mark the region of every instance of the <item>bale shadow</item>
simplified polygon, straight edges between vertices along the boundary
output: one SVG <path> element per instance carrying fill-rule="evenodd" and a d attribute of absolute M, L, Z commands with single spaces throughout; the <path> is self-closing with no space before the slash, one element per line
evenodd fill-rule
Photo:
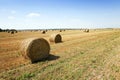
<path fill-rule="evenodd" d="M 59 41 L 61 42 L 55 42 L 55 44 L 63 43 L 63 41 Z"/>
<path fill-rule="evenodd" d="M 59 56 L 58 56 L 50 54 L 49 57 L 46 58 L 46 60 L 50 61 L 55 60 L 61 57 Z"/>
<path fill-rule="evenodd" d="M 47 58 L 40 60 L 32 62 L 34 64 L 35 63 L 48 61 L 56 60 L 60 58 L 60 56 L 58 56 L 50 54 Z"/>

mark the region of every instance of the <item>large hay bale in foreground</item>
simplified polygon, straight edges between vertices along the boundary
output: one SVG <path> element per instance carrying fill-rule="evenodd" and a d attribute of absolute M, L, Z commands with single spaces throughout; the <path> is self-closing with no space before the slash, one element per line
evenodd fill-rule
<path fill-rule="evenodd" d="M 32 63 L 35 62 L 42 60 L 48 57 L 49 55 L 50 49 L 50 45 L 49 44 L 45 39 L 41 38 L 29 38 L 31 39 L 27 39 L 22 42 L 21 48 L 21 52 L 23 56 L 27 59 L 31 60 Z"/>
<path fill-rule="evenodd" d="M 51 43 L 52 42 L 53 42 L 57 43 L 62 42 L 62 38 L 60 34 L 55 34 L 51 35 L 49 39 Z"/>

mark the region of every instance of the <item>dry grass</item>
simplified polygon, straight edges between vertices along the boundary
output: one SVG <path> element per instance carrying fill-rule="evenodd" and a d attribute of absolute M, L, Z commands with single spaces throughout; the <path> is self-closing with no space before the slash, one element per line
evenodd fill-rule
<path fill-rule="evenodd" d="M 51 47 L 51 51 L 50 53 L 54 55 L 49 59 L 45 61 L 39 62 L 35 64 L 31 64 L 27 61 L 25 61 L 19 52 L 19 45 L 24 39 L 34 37 L 42 37 L 49 41 L 49 35 L 55 33 L 59 32 L 57 31 L 48 31 L 48 34 L 43 35 L 38 32 L 20 32 L 16 34 L 12 35 L 8 33 L 0 33 L 0 66 L 0 79 L 7 80 L 12 80 L 16 79 L 21 80 L 26 80 L 30 79 L 37 80 L 66 80 L 64 79 L 71 80 L 119 80 L 120 78 L 119 73 L 120 75 L 120 54 L 119 56 L 120 50 L 119 51 L 120 45 L 120 31 L 118 30 L 92 30 L 91 29 L 89 33 L 85 33 L 82 31 L 78 30 L 74 31 L 70 30 L 61 33 L 64 42 L 59 44 L 54 44 L 50 43 Z M 60 56 L 57 59 L 56 56 Z"/>

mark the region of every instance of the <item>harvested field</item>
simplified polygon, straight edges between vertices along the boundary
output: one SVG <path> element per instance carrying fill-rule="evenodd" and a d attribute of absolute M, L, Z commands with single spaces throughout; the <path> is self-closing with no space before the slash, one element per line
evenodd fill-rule
<path fill-rule="evenodd" d="M 0 80 L 119 80 L 120 78 L 120 51 L 120 30 L 109 30 L 105 29 L 107 30 L 92 30 L 88 33 L 78 30 L 67 30 L 62 32 L 56 31 L 49 31 L 44 35 L 39 32 L 20 32 L 16 34 L 11 34 L 3 32 L 0 33 Z M 19 51 L 19 47 L 21 42 L 25 39 L 29 38 L 33 38 L 31 37 L 42 37 L 46 39 L 49 43 L 51 48 L 50 52 L 51 56 L 47 58 L 47 60 L 42 61 L 32 64 L 28 61 L 24 59 Z M 55 33 L 60 33 L 62 36 L 62 40 L 63 42 L 58 44 L 54 44 L 49 42 L 49 35 L 53 34 Z"/>

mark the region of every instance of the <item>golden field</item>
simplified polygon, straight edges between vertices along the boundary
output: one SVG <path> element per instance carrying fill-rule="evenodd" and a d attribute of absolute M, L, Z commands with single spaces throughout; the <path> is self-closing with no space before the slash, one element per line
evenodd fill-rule
<path fill-rule="evenodd" d="M 43 34 L 39 31 L 34 31 L 32 32 L 28 31 L 24 31 L 13 34 L 12 34 L 5 32 L 1 32 L 0 35 L 0 80 L 119 80 L 120 78 L 120 30 L 118 29 L 102 29 L 100 30 L 92 30 L 91 29 L 89 33 L 84 32 L 81 30 L 68 30 L 60 32 L 56 30 L 57 31 L 47 31 L 47 33 Z M 46 39 L 49 43 L 51 48 L 50 52 L 51 56 L 48 57 L 48 59 L 32 64 L 31 64 L 29 60 L 24 59 L 20 52 L 19 51 L 21 44 L 21 43 L 24 39 L 33 38 L 35 37 L 41 37 Z M 50 43 L 49 40 L 50 35 L 56 33 L 57 33 L 61 34 L 63 43 L 54 44 L 56 43 Z"/>

